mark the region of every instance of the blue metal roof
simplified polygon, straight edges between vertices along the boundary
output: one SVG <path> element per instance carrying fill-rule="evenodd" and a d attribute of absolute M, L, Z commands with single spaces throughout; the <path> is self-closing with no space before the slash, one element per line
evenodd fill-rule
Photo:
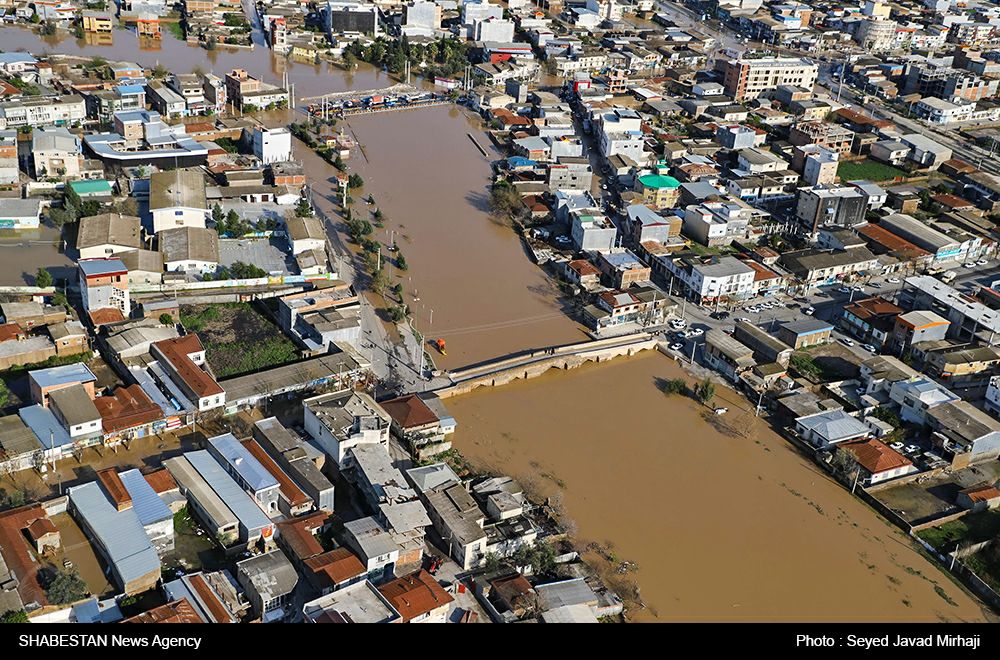
<path fill-rule="evenodd" d="M 124 264 L 120 259 L 88 259 L 77 262 L 80 268 L 87 277 L 93 276 L 108 275 L 123 272 L 127 273 L 127 269 Z"/>
<path fill-rule="evenodd" d="M 243 527 L 253 534 L 269 526 L 271 522 L 253 499 L 249 496 L 209 453 L 206 449 L 183 454 L 188 461 L 238 519 Z"/>
<path fill-rule="evenodd" d="M 30 378 L 36 382 L 42 388 L 77 383 L 96 382 L 97 378 L 89 368 L 82 363 L 71 364 L 29 371 Z"/>
<path fill-rule="evenodd" d="M 170 510 L 137 469 L 132 469 L 127 471 L 119 473 L 119 477 L 132 499 L 132 507 L 142 524 L 146 526 L 173 518 Z"/>
<path fill-rule="evenodd" d="M 18 413 L 23 423 L 30 428 L 37 438 L 40 444 L 47 450 L 72 444 L 72 440 L 67 429 L 63 426 L 51 411 L 39 404 L 21 408 Z"/>
<path fill-rule="evenodd" d="M 160 569 L 160 561 L 134 509 L 118 511 L 95 481 L 68 489 L 70 501 L 96 540 L 105 557 L 119 577 L 122 585 Z"/>
<path fill-rule="evenodd" d="M 140 85 L 120 85 L 115 88 L 116 92 L 120 95 L 129 95 L 127 94 L 135 95 L 144 93 L 144 88 Z"/>
<path fill-rule="evenodd" d="M 216 455 L 226 461 L 240 476 L 249 486 L 254 493 L 278 486 L 278 482 L 242 444 L 230 433 L 208 439 L 208 443 Z"/>
<path fill-rule="evenodd" d="M 0 64 L 23 63 L 35 64 L 37 61 L 34 57 L 27 53 L 15 52 L 8 52 L 4 53 L 0 53 Z"/>

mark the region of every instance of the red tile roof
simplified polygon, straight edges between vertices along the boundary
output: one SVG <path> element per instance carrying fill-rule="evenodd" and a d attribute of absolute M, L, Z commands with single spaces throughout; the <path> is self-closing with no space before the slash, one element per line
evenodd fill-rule
<path fill-rule="evenodd" d="M 32 504 L 0 513 L 0 552 L 9 570 L 18 580 L 17 590 L 23 603 L 28 604 L 35 602 L 42 606 L 48 605 L 45 591 L 39 580 L 40 563 L 34 560 L 30 548 L 22 531 L 37 520 L 45 517 L 44 509 L 38 504 Z"/>
<path fill-rule="evenodd" d="M 866 320 L 876 317 L 887 316 L 892 316 L 902 314 L 904 310 L 891 302 L 880 297 L 873 297 L 853 302 L 844 306 L 844 310 L 861 319 Z"/>
<path fill-rule="evenodd" d="M 843 447 L 854 455 L 858 463 L 871 474 L 875 474 L 912 465 L 911 461 L 882 442 L 875 439 L 870 439 L 863 441 L 845 443 Z"/>
<path fill-rule="evenodd" d="M 127 619 L 122 620 L 121 623 L 180 623 L 199 624 L 203 622 L 186 598 L 168 603 Z"/>
<path fill-rule="evenodd" d="M 107 433 L 112 433 L 149 424 L 163 418 L 163 414 L 161 408 L 153 402 L 138 384 L 117 388 L 112 395 L 94 398 L 94 404 L 101 416 L 103 429 Z"/>
<path fill-rule="evenodd" d="M 88 313 L 92 324 L 96 327 L 112 323 L 124 321 L 125 319 L 121 311 L 115 308 L 101 308 L 103 309 L 92 310 Z"/>
<path fill-rule="evenodd" d="M 277 525 L 280 539 L 284 542 L 295 557 L 303 561 L 323 553 L 323 548 L 313 533 L 329 521 L 331 516 L 325 512 L 319 511 L 303 517 L 280 522 Z"/>
<path fill-rule="evenodd" d="M 170 363 L 178 375 L 191 390 L 200 397 L 205 397 L 221 394 L 225 391 L 215 380 L 212 376 L 195 364 L 189 356 L 194 353 L 204 350 L 198 336 L 194 334 L 190 334 L 179 337 L 163 340 L 152 344 Z"/>
<path fill-rule="evenodd" d="M 425 426 L 439 421 L 437 416 L 416 394 L 410 394 L 381 403 L 381 407 L 386 411 L 399 426 L 405 429 Z"/>
<path fill-rule="evenodd" d="M 379 591 L 393 606 L 400 614 L 404 623 L 444 605 L 452 602 L 454 598 L 444 590 L 426 570 L 422 569 L 414 573 L 391 581 L 379 587 Z"/>
<path fill-rule="evenodd" d="M 896 254 L 905 258 L 917 258 L 929 255 L 929 253 L 916 245 L 896 234 L 884 228 L 877 225 L 868 224 L 857 229 L 860 235 Z"/>
<path fill-rule="evenodd" d="M 359 558 L 346 548 L 342 547 L 307 559 L 304 563 L 311 573 L 308 578 L 315 588 L 322 590 L 333 588 L 342 583 L 365 574 L 366 568 Z"/>
<path fill-rule="evenodd" d="M 987 502 L 993 499 L 1000 498 L 1000 489 L 990 484 L 984 484 L 966 489 L 959 492 L 968 497 L 971 502 Z"/>
<path fill-rule="evenodd" d="M 160 468 L 143 476 L 156 493 L 160 494 L 178 489 L 178 485 L 166 468 Z"/>
<path fill-rule="evenodd" d="M 0 342 L 16 339 L 20 336 L 24 334 L 17 323 L 8 323 L 6 324 L 0 325 Z"/>

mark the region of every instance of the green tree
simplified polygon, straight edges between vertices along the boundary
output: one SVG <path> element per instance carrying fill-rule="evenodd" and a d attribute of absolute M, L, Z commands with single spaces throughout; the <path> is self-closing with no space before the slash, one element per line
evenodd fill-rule
<path fill-rule="evenodd" d="M 224 221 L 224 213 L 222 207 L 217 203 L 212 206 L 212 219 L 216 224 L 217 226 Z"/>
<path fill-rule="evenodd" d="M 715 395 L 715 384 L 707 377 L 695 387 L 695 394 L 699 401 L 706 405 L 709 404 Z"/>
<path fill-rule="evenodd" d="M 397 252 L 396 261 L 396 265 L 399 270 L 404 272 L 408 270 L 408 264 L 404 256 L 399 252 Z"/>
<path fill-rule="evenodd" d="M 8 404 L 10 397 L 10 391 L 5 381 L 0 380 L 0 409 L 4 408 Z"/>
<path fill-rule="evenodd" d="M 390 284 L 389 275 L 383 267 L 373 273 L 372 278 L 372 289 L 379 294 L 383 294 Z"/>
<path fill-rule="evenodd" d="M 28 623 L 29 621 L 27 614 L 24 610 L 11 610 L 0 615 L 0 623 Z"/>
<path fill-rule="evenodd" d="M 53 604 L 59 605 L 72 603 L 86 598 L 89 592 L 85 583 L 75 568 L 59 570 L 46 589 L 48 600 Z"/>
<path fill-rule="evenodd" d="M 172 315 L 168 313 L 164 313 L 159 316 L 159 320 L 162 325 L 174 325 L 174 321 Z"/>
<path fill-rule="evenodd" d="M 35 285 L 42 288 L 47 288 L 53 285 L 53 279 L 48 270 L 40 267 L 36 272 L 35 281 Z"/>
<path fill-rule="evenodd" d="M 26 502 L 26 497 L 24 492 L 18 489 L 11 491 L 7 491 L 6 489 L 0 488 L 0 508 L 8 509 L 9 508 L 17 508 L 23 506 Z"/>
<path fill-rule="evenodd" d="M 351 189 L 359 188 L 363 187 L 364 183 L 362 177 L 356 173 L 352 173 L 348 179 L 348 187 Z"/>
<path fill-rule="evenodd" d="M 685 380 L 681 378 L 676 378 L 667 380 L 662 384 L 661 389 L 664 394 L 668 395 L 683 394 L 687 392 L 687 385 Z"/>
<path fill-rule="evenodd" d="M 296 207 L 295 212 L 296 216 L 301 218 L 312 217 L 314 213 L 309 201 L 306 197 L 301 197 Z"/>

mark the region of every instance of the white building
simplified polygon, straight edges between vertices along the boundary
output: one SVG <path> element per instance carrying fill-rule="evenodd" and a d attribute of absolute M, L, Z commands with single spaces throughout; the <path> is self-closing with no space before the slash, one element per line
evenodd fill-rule
<path fill-rule="evenodd" d="M 261 127 L 255 129 L 252 134 L 254 155 L 265 164 L 270 164 L 276 162 L 283 162 L 291 160 L 292 150 L 291 132 L 286 128 L 267 128 Z"/>
<path fill-rule="evenodd" d="M 379 444 L 388 447 L 391 418 L 370 396 L 362 392 L 336 392 L 306 399 L 303 403 L 305 430 L 339 466 L 343 469 L 350 449 L 362 444 Z"/>

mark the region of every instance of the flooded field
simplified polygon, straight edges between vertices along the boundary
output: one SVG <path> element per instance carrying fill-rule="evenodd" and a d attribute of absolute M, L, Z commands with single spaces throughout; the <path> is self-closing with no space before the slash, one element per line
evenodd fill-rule
<path fill-rule="evenodd" d="M 394 238 L 406 259 L 409 271 L 398 274 L 414 314 L 417 329 L 429 338 L 443 337 L 447 342 L 448 357 L 435 356 L 440 367 L 453 368 L 521 350 L 584 339 L 581 327 L 567 316 L 554 284 L 530 259 L 513 229 L 495 224 L 489 217 L 487 200 L 491 174 L 490 161 L 478 151 L 466 133 L 470 133 L 488 150 L 490 141 L 480 130 L 478 119 L 457 108 L 448 106 L 354 118 L 348 126 L 365 152 L 352 155 L 349 168 L 364 178 L 363 194 L 354 194 L 357 201 L 372 194 L 384 215 L 385 229 L 378 230 L 377 238 L 388 246 Z"/>
<path fill-rule="evenodd" d="M 906 535 L 882 520 L 794 450 L 762 422 L 756 423 L 746 401 L 732 391 L 719 391 L 715 404 L 728 407 L 727 423 L 746 432 L 722 433 L 702 418 L 705 408 L 684 397 L 664 398 L 657 380 L 682 376 L 680 369 L 662 355 L 650 353 L 566 372 L 552 372 L 539 378 L 448 400 L 448 407 L 459 423 L 455 446 L 474 464 L 509 473 L 560 505 L 581 542 L 612 543 L 615 561 L 636 561 L 639 570 L 625 578 L 635 580 L 647 608 L 634 616 L 640 621 L 981 621 L 996 618 L 917 551 Z"/>

